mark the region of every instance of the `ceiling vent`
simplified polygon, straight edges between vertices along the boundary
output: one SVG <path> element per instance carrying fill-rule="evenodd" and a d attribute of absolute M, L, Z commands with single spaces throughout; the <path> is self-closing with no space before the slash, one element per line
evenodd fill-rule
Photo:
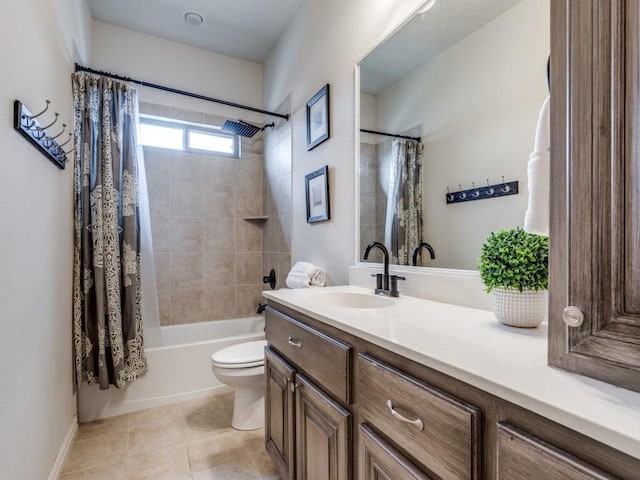
<path fill-rule="evenodd" d="M 195 11 L 186 11 L 184 14 L 184 21 L 191 26 L 192 26 L 196 27 L 201 25 L 204 23 L 204 19 L 203 15 Z"/>

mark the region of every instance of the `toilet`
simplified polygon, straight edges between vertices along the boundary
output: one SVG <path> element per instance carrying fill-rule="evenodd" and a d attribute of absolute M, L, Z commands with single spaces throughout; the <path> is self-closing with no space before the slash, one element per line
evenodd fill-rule
<path fill-rule="evenodd" d="M 235 396 L 233 408 L 232 427 L 238 430 L 254 430 L 264 427 L 264 395 L 265 391 L 264 378 L 264 350 L 267 344 L 266 339 L 238 344 L 217 351 L 211 357 L 211 362 L 213 373 L 222 383 L 235 388 Z"/>

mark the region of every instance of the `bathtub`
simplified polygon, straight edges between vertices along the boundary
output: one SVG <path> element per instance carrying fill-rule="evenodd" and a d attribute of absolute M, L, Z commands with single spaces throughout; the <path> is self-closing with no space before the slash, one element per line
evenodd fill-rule
<path fill-rule="evenodd" d="M 118 389 L 112 386 L 109 390 L 101 391 L 97 385 L 82 384 L 78 392 L 78 416 L 81 423 L 186 400 L 212 394 L 229 388 L 218 381 L 213 375 L 210 364 L 210 358 L 213 353 L 230 345 L 264 338 L 264 318 L 259 316 L 243 318 L 161 327 L 162 346 L 145 349 L 148 365 L 148 372 L 124 389 Z"/>

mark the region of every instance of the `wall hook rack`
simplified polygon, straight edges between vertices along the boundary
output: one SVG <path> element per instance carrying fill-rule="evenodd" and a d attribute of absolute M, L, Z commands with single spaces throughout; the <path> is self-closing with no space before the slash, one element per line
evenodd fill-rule
<path fill-rule="evenodd" d="M 502 182 L 491 185 L 489 179 L 486 180 L 486 186 L 479 187 L 472 181 L 472 189 L 463 189 L 459 183 L 459 191 L 451 192 L 448 186 L 445 196 L 446 200 L 446 204 L 451 204 L 504 196 L 518 194 L 519 181 L 515 181 L 505 182 L 503 175 Z"/>
<path fill-rule="evenodd" d="M 65 152 L 62 147 L 68 143 L 71 139 L 73 133 L 69 133 L 69 138 L 64 144 L 58 144 L 56 139 L 62 135 L 66 128 L 66 124 L 63 124 L 62 129 L 56 136 L 50 134 L 46 131 L 57 123 L 59 116 L 58 112 L 54 113 L 54 119 L 47 124 L 43 126 L 38 119 L 44 115 L 48 110 L 51 102 L 47 99 L 45 108 L 37 114 L 32 114 L 22 102 L 14 100 L 14 128 L 56 165 L 63 170 L 67 161 L 67 157 L 72 151 Z"/>

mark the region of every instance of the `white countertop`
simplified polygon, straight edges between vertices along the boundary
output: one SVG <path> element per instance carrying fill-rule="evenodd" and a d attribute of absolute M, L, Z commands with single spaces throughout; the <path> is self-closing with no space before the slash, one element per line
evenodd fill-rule
<path fill-rule="evenodd" d="M 535 329 L 519 329 L 505 326 L 497 322 L 492 312 L 404 296 L 393 300 L 393 306 L 375 309 L 334 307 L 322 300 L 322 293 L 345 292 L 372 294 L 372 290 L 354 286 L 267 291 L 263 292 L 264 297 L 274 301 L 424 365 L 430 367 L 532 411 L 639 459 L 640 455 L 640 394 L 583 376 L 547 366 L 547 328 L 545 324 Z"/>

